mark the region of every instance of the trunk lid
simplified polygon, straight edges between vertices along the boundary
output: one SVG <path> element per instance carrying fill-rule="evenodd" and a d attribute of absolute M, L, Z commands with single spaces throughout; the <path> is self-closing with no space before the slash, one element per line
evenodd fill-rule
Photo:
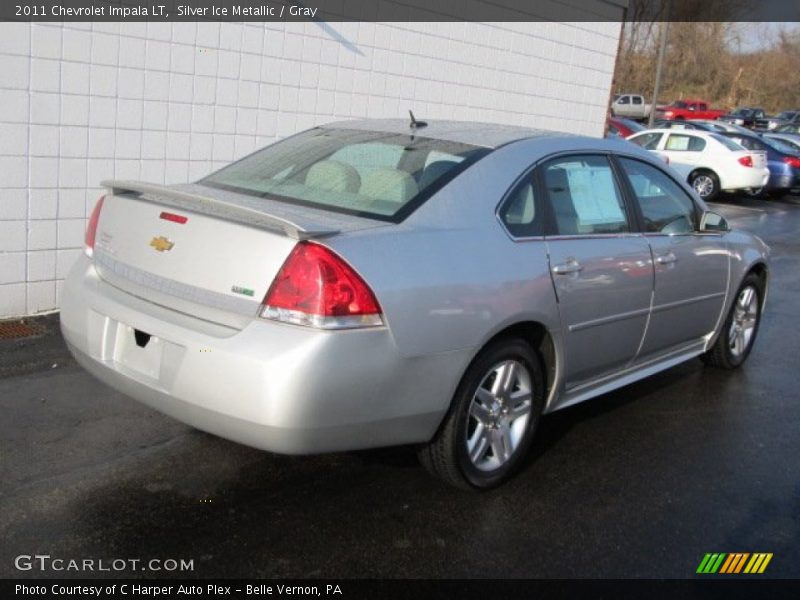
<path fill-rule="evenodd" d="M 120 289 L 160 305 L 209 321 L 241 329 L 254 317 L 274 278 L 298 240 L 327 238 L 342 232 L 385 225 L 377 221 L 289 205 L 278 201 L 246 196 L 198 185 L 164 186 L 128 181 L 109 181 L 102 184 L 112 191 L 106 197 L 98 223 L 94 253 L 95 264 L 100 277 Z"/>
<path fill-rule="evenodd" d="M 753 167 L 759 169 L 767 167 L 767 156 L 765 152 L 757 151 L 751 151 L 749 154 L 751 155 L 753 162 Z"/>

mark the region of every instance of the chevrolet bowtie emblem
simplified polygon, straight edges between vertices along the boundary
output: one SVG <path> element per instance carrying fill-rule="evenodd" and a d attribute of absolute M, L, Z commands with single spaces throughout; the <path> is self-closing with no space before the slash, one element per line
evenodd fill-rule
<path fill-rule="evenodd" d="M 168 251 L 172 249 L 174 245 L 169 239 L 163 236 L 159 236 L 152 239 L 149 245 L 159 252 L 163 252 Z"/>

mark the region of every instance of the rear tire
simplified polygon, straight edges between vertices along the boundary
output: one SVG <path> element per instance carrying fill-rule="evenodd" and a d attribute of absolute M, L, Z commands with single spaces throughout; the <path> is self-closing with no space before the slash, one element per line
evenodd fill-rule
<path fill-rule="evenodd" d="M 418 451 L 420 461 L 430 473 L 452 485 L 465 489 L 486 489 L 497 486 L 509 478 L 520 465 L 530 446 L 541 415 L 544 399 L 544 383 L 540 356 L 521 338 L 505 338 L 497 341 L 488 346 L 476 357 L 461 380 L 446 417 L 435 437 Z"/>
<path fill-rule="evenodd" d="M 745 277 L 736 294 L 734 302 L 729 311 L 715 344 L 701 358 L 706 364 L 725 369 L 734 369 L 740 367 L 748 357 L 757 336 L 761 318 L 761 309 L 763 304 L 764 288 L 763 282 L 757 275 L 750 273 Z"/>
<path fill-rule="evenodd" d="M 720 184 L 718 176 L 714 172 L 707 170 L 698 170 L 690 174 L 688 181 L 690 185 L 704 201 L 711 201 L 717 196 L 720 190 Z"/>

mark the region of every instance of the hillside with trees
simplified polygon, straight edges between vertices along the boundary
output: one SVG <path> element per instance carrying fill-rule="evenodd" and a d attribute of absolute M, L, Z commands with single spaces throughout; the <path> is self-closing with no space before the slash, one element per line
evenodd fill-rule
<path fill-rule="evenodd" d="M 800 32 L 797 28 L 779 27 L 763 23 L 690 22 L 670 22 L 658 104 L 691 97 L 706 99 L 715 107 L 760 106 L 770 112 L 800 107 Z M 662 22 L 645 20 L 626 23 L 624 28 L 614 82 L 614 93 L 640 93 L 650 99 L 653 93 L 659 37 L 666 25 Z"/>

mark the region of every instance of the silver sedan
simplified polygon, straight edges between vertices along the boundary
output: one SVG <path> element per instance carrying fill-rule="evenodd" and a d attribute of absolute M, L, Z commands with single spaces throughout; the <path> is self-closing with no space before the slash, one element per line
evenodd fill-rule
<path fill-rule="evenodd" d="M 663 162 L 633 144 L 490 124 L 386 120 L 347 122 L 318 127 L 273 144 L 193 184 L 164 186 L 132 181 L 108 181 L 88 224 L 85 253 L 70 272 L 64 287 L 61 318 L 63 334 L 78 361 L 95 376 L 132 397 L 200 429 L 265 450 L 294 454 L 336 451 L 417 443 L 422 463 L 435 474 L 458 486 L 487 488 L 506 480 L 521 463 L 543 414 L 592 398 L 695 357 L 725 369 L 741 366 L 753 346 L 767 293 L 769 249 L 755 236 L 731 230 Z"/>

